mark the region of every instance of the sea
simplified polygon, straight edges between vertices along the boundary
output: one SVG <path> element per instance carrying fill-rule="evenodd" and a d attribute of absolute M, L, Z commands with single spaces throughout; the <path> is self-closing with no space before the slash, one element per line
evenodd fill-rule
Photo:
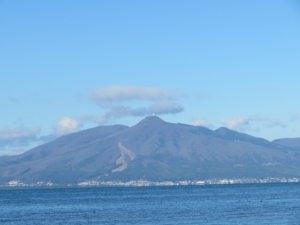
<path fill-rule="evenodd" d="M 194 224 L 300 224 L 300 183 L 269 183 L 267 184 L 239 184 L 217 185 L 187 186 L 122 187 L 73 188 L 58 189 L 4 190 L 0 190 L 0 224 L 115 224 L 137 224 L 141 225 L 146 224 Z"/>

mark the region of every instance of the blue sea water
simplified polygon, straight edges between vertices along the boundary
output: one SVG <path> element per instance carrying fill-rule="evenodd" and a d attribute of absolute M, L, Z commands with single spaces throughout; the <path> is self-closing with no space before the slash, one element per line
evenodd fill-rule
<path fill-rule="evenodd" d="M 12 190 L 0 190 L 0 224 L 126 224 L 219 224 L 300 224 L 300 183 L 273 183 L 269 184 L 245 184 L 223 185 L 191 186 L 151 187 L 119 187 L 56 189 Z"/>

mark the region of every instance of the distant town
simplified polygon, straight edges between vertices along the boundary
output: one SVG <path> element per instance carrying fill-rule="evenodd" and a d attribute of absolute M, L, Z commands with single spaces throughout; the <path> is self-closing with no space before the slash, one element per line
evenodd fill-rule
<path fill-rule="evenodd" d="M 4 185 L 0 185 L 0 189 L 7 189 L 16 187 L 23 188 L 47 188 L 80 187 L 110 187 L 114 186 L 119 187 L 127 187 L 150 186 L 166 186 L 189 185 L 202 185 L 225 184 L 235 184 L 258 183 L 276 183 L 299 182 L 300 180 L 299 178 L 267 178 L 265 179 L 224 179 L 218 180 L 220 179 L 215 179 L 199 181 L 179 181 L 175 182 L 169 181 L 159 182 L 155 182 L 143 180 L 124 182 L 114 182 L 116 181 L 101 182 L 93 180 L 77 183 L 79 184 L 65 184 L 65 185 L 48 182 L 47 183 L 41 182 L 34 183 L 28 184 L 13 180 L 8 182 Z"/>

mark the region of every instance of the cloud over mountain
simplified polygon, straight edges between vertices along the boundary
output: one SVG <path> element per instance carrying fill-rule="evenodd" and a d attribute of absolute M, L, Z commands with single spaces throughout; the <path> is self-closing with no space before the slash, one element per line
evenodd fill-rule
<path fill-rule="evenodd" d="M 180 103 L 176 103 L 172 101 L 177 99 L 181 97 L 187 97 L 187 94 L 183 92 L 173 92 L 154 87 L 132 86 L 123 86 L 114 85 L 106 87 L 102 87 L 91 90 L 88 94 L 88 98 L 94 103 L 99 106 L 103 108 L 110 108 L 109 110 L 103 113 L 99 116 L 82 114 L 77 119 L 83 123 L 90 121 L 95 122 L 101 124 L 105 124 L 109 122 L 109 120 L 114 119 L 126 117 L 131 117 L 146 116 L 150 115 L 154 113 L 158 115 L 167 114 L 173 114 L 181 112 L 185 109 Z M 124 104 L 122 103 L 133 101 L 150 101 L 155 102 L 149 107 L 143 107 L 133 108 L 130 106 L 124 106 L 120 104 Z"/>
<path fill-rule="evenodd" d="M 140 107 L 142 108 L 133 109 L 130 107 L 121 106 L 117 106 L 104 113 L 103 112 L 100 116 L 90 115 L 83 114 L 78 117 L 78 120 L 82 122 L 83 123 L 92 121 L 93 122 L 101 124 L 105 124 L 109 122 L 110 119 L 114 119 L 119 118 L 133 116 L 133 117 L 140 116 L 148 115 L 149 114 L 148 109 Z"/>
<path fill-rule="evenodd" d="M 265 124 L 267 127 L 271 127 L 280 126 L 282 128 L 286 128 L 286 124 L 285 124 L 279 120 L 274 119 L 270 119 L 268 118 L 266 119 L 265 120 Z"/>
<path fill-rule="evenodd" d="M 106 87 L 102 87 L 91 90 L 88 95 L 88 98 L 96 104 L 101 107 L 111 107 L 117 104 L 133 100 L 145 100 L 149 101 L 168 100 L 174 100 L 180 97 L 186 97 L 187 94 L 180 92 L 172 92 L 158 88 L 151 87 L 133 86 L 121 86 L 113 85 Z"/>
<path fill-rule="evenodd" d="M 75 132 L 79 131 L 80 130 L 81 122 L 75 119 L 69 118 L 71 117 L 63 116 L 57 124 L 53 125 L 54 135 L 56 136 L 60 136 Z"/>
<path fill-rule="evenodd" d="M 101 124 L 105 124 L 109 122 L 109 120 L 114 119 L 133 116 L 131 117 L 137 117 L 150 115 L 154 113 L 158 115 L 167 114 L 173 114 L 181 112 L 185 109 L 184 108 L 181 104 L 172 102 L 167 100 L 162 100 L 164 101 L 160 101 L 153 104 L 148 108 L 144 107 L 140 107 L 135 109 L 130 107 L 120 106 L 114 107 L 99 116 L 89 115 L 83 114 L 78 117 L 78 120 L 82 122 L 83 123 L 91 121 L 94 122 Z"/>
<path fill-rule="evenodd" d="M 19 127 L 7 127 L 0 131 L 0 147 L 9 146 L 14 146 L 19 147 L 28 146 L 30 141 L 36 141 L 37 139 L 37 135 L 40 131 L 41 130 L 39 126 L 34 127 L 30 129 L 21 126 Z"/>
<path fill-rule="evenodd" d="M 235 118 L 231 120 L 224 119 L 220 122 L 223 124 L 228 128 L 230 129 L 237 130 L 247 130 L 251 128 L 249 123 L 251 119 L 252 118 L 248 117 L 241 116 L 236 118 Z"/>
<path fill-rule="evenodd" d="M 263 125 L 269 128 L 277 126 L 281 126 L 279 127 L 284 128 L 286 127 L 286 124 L 285 124 L 279 120 L 275 119 L 271 119 L 267 117 L 263 118 L 264 117 L 254 116 L 248 117 L 242 116 L 240 116 L 231 120 L 225 119 L 221 120 L 221 123 L 225 125 L 227 128 L 235 130 L 244 131 L 251 130 L 258 131 L 259 129 L 259 127 L 255 127 L 255 128 L 249 123 L 256 122 L 263 122 Z"/>
<path fill-rule="evenodd" d="M 193 120 L 193 125 L 196 126 L 201 126 L 211 129 L 215 128 L 214 127 L 212 124 L 204 120 L 199 120 L 193 117 L 191 117 L 192 122 Z"/>
<path fill-rule="evenodd" d="M 149 112 L 154 113 L 158 115 L 165 114 L 173 114 L 181 112 L 185 109 L 184 108 L 181 104 L 168 101 L 169 100 L 163 100 L 155 103 L 149 108 Z"/>

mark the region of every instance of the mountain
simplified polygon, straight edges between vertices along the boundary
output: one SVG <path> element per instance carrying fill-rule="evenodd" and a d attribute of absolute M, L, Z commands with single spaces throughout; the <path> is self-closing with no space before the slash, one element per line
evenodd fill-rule
<path fill-rule="evenodd" d="M 296 147 L 300 148 L 300 138 L 285 138 L 283 139 L 278 139 L 273 141 L 273 143 L 284 146 L 292 147 Z"/>
<path fill-rule="evenodd" d="M 200 180 L 212 178 L 263 178 L 272 176 L 279 177 L 288 177 L 299 176 L 300 160 L 300 150 L 292 146 L 286 146 L 260 138 L 241 133 L 225 128 L 220 128 L 214 131 L 203 127 L 168 123 L 155 116 L 146 118 L 130 128 L 122 125 L 106 126 L 100 126 L 95 128 L 74 133 L 61 137 L 49 143 L 44 144 L 17 156 L 8 156 L 0 157 L 0 182 L 6 182 L 13 179 L 17 179 L 24 182 L 49 181 L 57 183 L 76 183 L 87 180 L 114 181 L 126 181 L 143 179 L 151 181 L 180 180 Z"/>

